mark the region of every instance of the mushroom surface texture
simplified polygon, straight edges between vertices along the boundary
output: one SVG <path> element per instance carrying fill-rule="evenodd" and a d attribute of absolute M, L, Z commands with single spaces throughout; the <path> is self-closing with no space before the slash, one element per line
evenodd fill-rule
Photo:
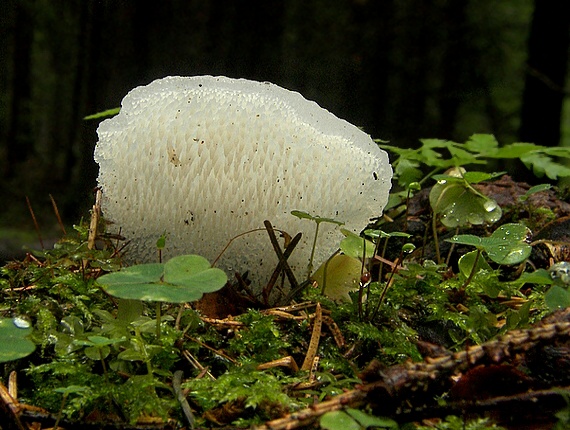
<path fill-rule="evenodd" d="M 380 216 L 387 201 L 391 185 L 392 171 L 387 155 L 367 134 L 300 95 L 270 83 L 222 77 L 198 76 L 194 77 L 167 77 L 134 89 L 124 97 L 119 115 L 101 122 L 98 131 L 99 140 L 95 149 L 95 160 L 100 166 L 98 180 L 103 193 L 102 207 L 105 218 L 113 223 L 130 242 L 127 255 L 131 262 L 157 262 L 156 241 L 162 234 L 168 234 L 162 257 L 168 258 L 182 254 L 199 254 L 213 262 L 232 238 L 253 229 L 264 229 L 264 219 L 292 236 L 302 231 L 303 237 L 288 261 L 300 282 L 306 275 L 315 229 L 315 222 L 290 215 L 293 209 L 344 222 L 344 227 L 357 233 L 367 226 L 370 218 Z M 266 231 L 258 231 L 235 239 L 216 265 L 229 273 L 249 271 L 249 278 L 260 287 L 267 282 L 278 262 Z M 342 237 L 337 225 L 321 222 L 314 262 L 315 269 L 336 250 Z"/>

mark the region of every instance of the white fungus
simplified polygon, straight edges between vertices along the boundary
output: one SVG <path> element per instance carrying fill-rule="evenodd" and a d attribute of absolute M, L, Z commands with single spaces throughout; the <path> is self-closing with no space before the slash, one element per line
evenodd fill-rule
<path fill-rule="evenodd" d="M 232 238 L 253 229 L 262 229 L 264 219 L 293 236 L 300 231 L 304 236 L 288 261 L 300 280 L 305 276 L 315 229 L 314 223 L 290 215 L 293 209 L 345 222 L 345 228 L 358 232 L 366 226 L 370 218 L 380 216 L 388 198 L 392 174 L 387 154 L 379 148 L 367 134 L 296 93 L 272 84 L 223 77 L 197 76 L 193 77 L 167 77 L 134 89 L 123 99 L 120 114 L 101 123 L 98 129 L 99 140 L 95 149 L 95 159 L 100 167 L 98 181 L 103 191 L 103 212 L 131 242 L 128 255 L 133 262 L 153 262 L 157 260 L 156 241 L 163 233 L 167 234 L 164 258 L 187 253 L 201 254 L 212 262 Z M 231 244 L 217 265 L 230 273 L 247 271 L 257 285 L 265 285 L 278 262 L 266 232 L 242 235 Z M 314 263 L 317 268 L 337 247 L 342 236 L 335 225 L 322 223 Z"/>

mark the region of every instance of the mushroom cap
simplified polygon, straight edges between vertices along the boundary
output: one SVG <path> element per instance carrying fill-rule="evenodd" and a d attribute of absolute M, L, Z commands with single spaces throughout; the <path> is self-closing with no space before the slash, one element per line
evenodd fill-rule
<path fill-rule="evenodd" d="M 167 77 L 134 89 L 124 97 L 119 115 L 101 122 L 98 131 L 99 140 L 95 149 L 95 160 L 100 166 L 98 181 L 103 193 L 102 207 L 105 217 L 116 224 L 131 242 L 127 253 L 132 262 L 152 262 L 157 260 L 156 240 L 163 234 L 168 234 L 163 257 L 194 253 L 214 261 L 231 239 L 252 229 L 264 229 L 263 220 L 270 220 L 274 227 L 290 234 L 303 233 L 302 239 L 288 261 L 300 280 L 306 275 L 316 223 L 290 215 L 292 210 L 298 210 L 344 222 L 347 229 L 358 232 L 368 224 L 370 218 L 380 216 L 387 201 L 391 183 L 392 171 L 387 155 L 367 134 L 300 95 L 270 83 L 210 76 Z M 278 262 L 266 232 L 260 231 L 236 238 L 216 265 L 229 272 L 248 270 L 252 280 L 260 285 L 266 283 Z M 314 263 L 316 267 L 336 250 L 342 236 L 334 224 L 321 223 Z"/>

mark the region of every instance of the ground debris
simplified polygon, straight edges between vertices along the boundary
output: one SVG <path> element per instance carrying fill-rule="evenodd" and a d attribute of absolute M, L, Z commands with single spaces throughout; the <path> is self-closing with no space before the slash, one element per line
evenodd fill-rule
<path fill-rule="evenodd" d="M 473 399 L 466 399 L 459 395 L 440 406 L 435 399 L 454 389 L 461 379 L 475 369 L 479 372 L 490 371 L 495 379 L 499 375 L 515 377 L 521 373 L 515 367 L 524 364 L 526 355 L 540 356 L 543 348 L 555 345 L 568 345 L 570 341 L 570 308 L 554 313 L 531 328 L 511 331 L 495 339 L 479 345 L 469 347 L 462 351 L 448 354 L 415 363 L 411 361 L 386 368 L 374 360 L 361 375 L 363 384 L 352 390 L 305 409 L 266 423 L 257 429 L 292 429 L 306 426 L 320 418 L 324 413 L 349 407 L 360 407 L 366 404 L 379 416 L 402 417 L 407 421 L 437 416 L 443 417 L 451 413 L 460 414 L 479 411 L 507 410 L 533 405 L 528 411 L 538 419 L 537 411 L 544 412 L 539 416 L 551 415 L 543 413 L 563 406 L 562 393 L 570 393 L 570 381 L 558 381 L 566 385 L 540 382 L 540 375 L 520 376 L 524 383 L 519 385 L 522 391 L 496 395 L 492 394 Z M 570 368 L 564 371 L 570 375 Z"/>

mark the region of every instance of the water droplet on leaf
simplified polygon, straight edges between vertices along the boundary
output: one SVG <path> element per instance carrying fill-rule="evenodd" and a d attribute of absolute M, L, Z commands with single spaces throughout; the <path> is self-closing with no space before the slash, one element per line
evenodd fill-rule
<path fill-rule="evenodd" d="M 24 329 L 28 328 L 32 325 L 31 324 L 28 320 L 23 317 L 19 317 L 19 316 L 13 318 L 13 322 L 16 327 Z"/>

